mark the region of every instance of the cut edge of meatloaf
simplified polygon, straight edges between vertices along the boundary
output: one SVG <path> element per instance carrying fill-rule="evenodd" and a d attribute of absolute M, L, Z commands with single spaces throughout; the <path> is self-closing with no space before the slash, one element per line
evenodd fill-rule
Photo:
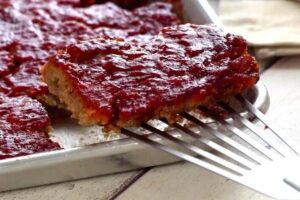
<path fill-rule="evenodd" d="M 48 86 L 50 93 L 58 97 L 61 104 L 65 105 L 66 109 L 72 112 L 72 117 L 79 120 L 79 125 L 88 125 L 99 124 L 104 125 L 108 123 L 109 119 L 95 110 L 84 105 L 83 101 L 73 88 L 71 81 L 69 81 L 64 71 L 59 68 L 55 67 L 51 62 L 47 62 L 42 69 L 42 74 L 44 79 Z M 64 90 L 61 89 L 64 88 Z"/>
<path fill-rule="evenodd" d="M 169 106 L 163 106 L 159 107 L 155 110 L 153 115 L 144 116 L 144 118 L 136 118 L 133 116 L 132 118 L 124 120 L 117 119 L 117 121 L 110 121 L 110 118 L 100 112 L 86 105 L 81 97 L 76 90 L 74 90 L 71 82 L 68 77 L 63 70 L 56 66 L 50 61 L 42 67 L 42 72 L 44 79 L 48 86 L 50 93 L 58 97 L 61 104 L 64 108 L 68 110 L 72 113 L 72 117 L 78 120 L 78 123 L 85 126 L 97 124 L 105 126 L 104 130 L 109 131 L 119 131 L 123 127 L 134 127 L 138 126 L 143 122 L 153 119 L 164 118 L 168 119 L 168 121 L 173 122 L 175 118 L 176 114 L 185 111 L 190 111 L 200 106 L 204 106 L 219 100 L 225 100 L 234 95 L 239 94 L 243 94 L 249 89 L 249 85 L 253 86 L 258 80 L 258 78 L 254 78 L 247 84 L 238 84 L 234 85 L 230 88 L 227 88 L 222 91 L 215 91 L 215 94 L 220 94 L 217 98 L 213 95 L 208 96 L 200 101 L 197 100 L 197 94 L 189 98 L 185 101 Z M 249 55 L 246 52 L 245 55 Z"/>

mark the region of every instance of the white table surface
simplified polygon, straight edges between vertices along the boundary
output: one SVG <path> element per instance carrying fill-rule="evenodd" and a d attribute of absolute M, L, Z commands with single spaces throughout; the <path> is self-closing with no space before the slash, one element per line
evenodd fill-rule
<path fill-rule="evenodd" d="M 98 177 L 64 183 L 6 192 L 0 193 L 0 200 L 61 200 L 69 200 L 83 199 L 90 200 L 110 199 L 131 200 L 161 200 L 193 199 L 214 200 L 263 200 L 270 199 L 231 181 L 213 174 L 188 163 L 180 163 L 171 165 L 124 173 Z M 296 57 L 287 57 L 279 59 L 270 67 L 262 73 L 261 78 L 266 85 L 270 93 L 271 101 L 271 105 L 267 115 L 283 132 L 291 136 L 300 146 L 300 56 Z"/>

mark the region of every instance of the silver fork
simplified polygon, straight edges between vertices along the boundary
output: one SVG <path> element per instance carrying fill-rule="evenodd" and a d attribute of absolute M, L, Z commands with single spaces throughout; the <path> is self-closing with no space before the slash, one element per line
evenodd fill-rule
<path fill-rule="evenodd" d="M 195 140 L 188 142 L 148 124 L 144 122 L 140 127 L 157 135 L 163 139 L 171 142 L 177 146 L 164 144 L 139 133 L 126 129 L 122 129 L 123 134 L 136 139 L 154 147 L 169 153 L 184 160 L 195 164 L 210 171 L 230 179 L 271 197 L 279 199 L 300 199 L 300 165 L 299 150 L 287 136 L 274 131 L 270 122 L 265 115 L 250 103 L 245 97 L 239 95 L 235 97 L 247 111 L 255 117 L 255 119 L 261 121 L 266 127 L 262 128 L 250 120 L 226 103 L 220 102 L 218 105 L 226 111 L 232 121 L 226 120 L 204 107 L 199 107 L 199 110 L 218 123 L 219 128 L 217 129 L 203 122 L 203 120 L 189 113 L 185 112 L 179 114 L 184 118 L 192 123 L 203 131 L 199 133 L 177 123 L 170 125 L 180 132 L 188 135 Z M 233 136 L 229 136 L 219 130 L 220 126 L 230 131 Z M 204 131 L 214 136 L 213 139 L 202 134 Z M 237 125 L 242 124 L 244 129 Z M 162 119 L 162 122 L 167 123 L 167 121 Z M 244 131 L 246 127 L 249 131 Z M 270 130 L 267 133 L 266 129 Z"/>

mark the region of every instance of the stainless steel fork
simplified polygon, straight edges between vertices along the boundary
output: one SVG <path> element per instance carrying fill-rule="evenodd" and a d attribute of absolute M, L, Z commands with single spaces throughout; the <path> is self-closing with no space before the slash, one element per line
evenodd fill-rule
<path fill-rule="evenodd" d="M 143 123 L 141 127 L 176 145 L 167 145 L 151 138 L 133 131 L 126 129 L 122 129 L 123 134 L 136 139 L 187 161 L 195 164 L 210 171 L 230 179 L 271 197 L 279 199 L 300 199 L 300 161 L 298 148 L 285 134 L 281 134 L 273 129 L 271 123 L 262 112 L 261 112 L 244 97 L 240 95 L 235 98 L 247 111 L 253 117 L 245 117 L 245 113 L 241 113 L 227 103 L 221 102 L 217 104 L 226 112 L 226 119 L 218 115 L 205 107 L 199 107 L 199 111 L 203 113 L 208 117 L 216 121 L 219 126 L 213 127 L 209 124 L 203 122 L 203 120 L 190 113 L 186 112 L 180 113 L 181 116 L 203 131 L 199 133 L 178 123 L 170 125 L 181 133 L 188 135 L 195 140 L 190 141 L 186 141 L 167 132 L 153 126 L 148 123 Z M 229 136 L 219 130 L 226 129 L 233 134 Z M 259 121 L 266 126 L 263 127 L 255 121 Z M 207 132 L 214 137 L 207 137 Z M 168 123 L 163 118 L 161 122 Z"/>

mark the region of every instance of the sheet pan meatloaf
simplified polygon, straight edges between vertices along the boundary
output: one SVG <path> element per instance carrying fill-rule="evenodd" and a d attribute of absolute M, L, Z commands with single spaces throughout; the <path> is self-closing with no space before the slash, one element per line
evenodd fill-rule
<path fill-rule="evenodd" d="M 54 55 L 58 49 L 62 49 L 67 45 L 73 44 L 79 41 L 95 37 L 101 37 L 111 36 L 121 38 L 133 38 L 136 40 L 146 40 L 152 35 L 157 34 L 162 27 L 180 23 L 177 17 L 172 11 L 172 5 L 167 3 L 154 3 L 137 8 L 130 11 L 119 7 L 113 3 L 109 3 L 87 6 L 91 1 L 85 0 L 1 0 L 0 3 L 0 159 L 39 152 L 58 149 L 58 145 L 50 140 L 48 135 L 50 124 L 50 120 L 45 108 L 50 102 L 47 84 L 42 81 L 40 71 L 40 67 L 46 62 L 49 57 Z M 43 106 L 36 98 L 44 104 Z"/>
<path fill-rule="evenodd" d="M 38 99 L 48 92 L 46 84 L 41 79 L 39 68 L 47 61 L 48 57 L 54 55 L 58 49 L 64 48 L 67 45 L 83 40 L 95 37 L 108 36 L 146 40 L 151 35 L 157 34 L 162 27 L 178 24 L 179 20 L 173 12 L 171 4 L 163 3 L 155 3 L 129 11 L 121 8 L 112 3 L 94 5 L 87 7 L 78 7 L 80 0 L 22 0 L 18 1 L 8 0 L 3 1 L 0 6 L 0 75 L 6 75 L 2 77 L 10 90 L 11 95 L 21 95 L 25 94 Z"/>
<path fill-rule="evenodd" d="M 159 34 L 155 36 L 148 42 L 105 37 L 85 41 L 70 45 L 65 50 L 61 51 L 55 56 L 51 57 L 43 69 L 43 77 L 49 88 L 50 92 L 58 97 L 73 114 L 74 118 L 78 119 L 80 124 L 84 125 L 99 124 L 109 127 L 129 127 L 139 125 L 141 121 L 145 121 L 152 118 L 169 117 L 176 113 L 228 97 L 235 94 L 242 93 L 253 86 L 258 81 L 258 67 L 254 58 L 247 53 L 246 41 L 240 37 L 223 31 L 213 25 L 198 25 L 186 24 L 163 28 Z"/>

